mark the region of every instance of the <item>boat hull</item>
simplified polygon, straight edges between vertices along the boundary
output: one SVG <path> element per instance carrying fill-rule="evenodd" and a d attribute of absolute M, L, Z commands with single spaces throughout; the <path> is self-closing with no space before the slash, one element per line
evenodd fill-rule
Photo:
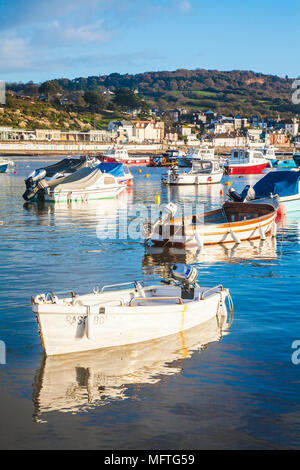
<path fill-rule="evenodd" d="M 0 173 L 6 173 L 8 169 L 8 163 L 6 164 L 1 164 L 0 167 Z"/>
<path fill-rule="evenodd" d="M 118 187 L 103 189 L 104 188 L 96 189 L 91 189 L 69 191 L 59 191 L 61 192 L 50 191 L 49 193 L 45 193 L 44 198 L 45 202 L 59 202 L 68 203 L 72 201 L 81 202 L 85 202 L 93 200 L 107 199 L 111 199 L 117 197 L 121 192 L 125 190 L 126 186 L 118 186 Z"/>
<path fill-rule="evenodd" d="M 268 166 L 268 162 L 264 163 L 251 165 L 246 164 L 244 165 L 236 164 L 238 165 L 224 165 L 225 173 L 225 174 L 230 175 L 252 174 L 259 174 Z"/>
<path fill-rule="evenodd" d="M 163 179 L 163 183 L 169 185 L 200 185 L 219 184 L 223 176 L 223 172 L 218 172 L 220 173 L 201 175 L 188 175 L 190 174 L 183 175 L 179 175 L 173 182 L 172 177 Z"/>
<path fill-rule="evenodd" d="M 119 163 L 124 164 L 128 166 L 148 166 L 150 163 L 150 157 L 144 158 L 146 157 L 134 158 L 122 159 L 107 157 L 102 157 L 101 160 L 102 162 L 113 163 Z"/>
<path fill-rule="evenodd" d="M 298 195 L 284 197 L 280 197 L 280 203 L 283 204 L 287 212 L 291 212 L 300 211 L 300 194 L 296 194 Z"/>
<path fill-rule="evenodd" d="M 184 331 L 206 322 L 214 317 L 219 316 L 227 318 L 227 312 L 225 301 L 228 294 L 227 288 L 219 291 L 216 287 L 214 292 L 200 300 L 180 304 L 172 302 L 157 306 L 152 305 L 148 306 L 128 306 L 122 307 L 106 306 L 103 310 L 97 306 L 87 307 L 83 305 L 78 306 L 60 305 L 51 303 L 33 304 L 33 311 L 37 319 L 43 349 L 47 356 L 93 350 L 143 342 L 160 338 Z M 202 292 L 207 289 L 201 288 Z"/>
<path fill-rule="evenodd" d="M 207 223 L 189 224 L 185 221 L 183 224 L 183 219 L 178 219 L 163 228 L 158 225 L 155 229 L 151 237 L 151 241 L 154 245 L 159 246 L 191 247 L 223 243 L 239 243 L 244 240 L 263 239 L 268 235 L 272 235 L 276 233 L 275 224 L 275 220 L 277 212 L 274 211 L 264 216 L 258 217 L 252 219 L 235 222 L 213 223 Z M 204 214 L 204 219 L 222 219 L 222 211 L 218 210 Z"/>

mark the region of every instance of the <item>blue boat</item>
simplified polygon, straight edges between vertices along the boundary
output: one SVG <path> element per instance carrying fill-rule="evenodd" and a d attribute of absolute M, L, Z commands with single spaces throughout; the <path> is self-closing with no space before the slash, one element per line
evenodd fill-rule
<path fill-rule="evenodd" d="M 11 161 L 0 157 L 0 173 L 6 173 L 8 169 L 9 166 L 13 166 L 15 164 Z"/>
<path fill-rule="evenodd" d="M 133 176 L 129 170 L 127 166 L 121 163 L 113 162 L 103 162 L 96 166 L 96 168 L 99 168 L 101 172 L 105 173 L 109 173 L 113 175 L 119 183 L 125 183 L 129 185 L 132 180 L 133 180 Z"/>
<path fill-rule="evenodd" d="M 8 163 L 4 164 L 0 164 L 0 173 L 5 173 L 7 171 L 8 167 Z"/>
<path fill-rule="evenodd" d="M 279 202 L 283 204 L 287 212 L 300 211 L 300 154 L 294 155 L 294 156 L 295 168 L 288 170 L 279 170 L 271 171 L 264 176 L 251 188 L 248 184 L 240 194 L 239 194 L 232 189 L 229 194 L 232 199 L 243 202 L 260 201 L 261 203 L 265 199 L 276 195 L 279 196 Z"/>
<path fill-rule="evenodd" d="M 286 160 L 274 159 L 270 159 L 271 167 L 276 168 L 296 168 L 297 166 L 294 160 L 289 160 L 291 159 Z"/>

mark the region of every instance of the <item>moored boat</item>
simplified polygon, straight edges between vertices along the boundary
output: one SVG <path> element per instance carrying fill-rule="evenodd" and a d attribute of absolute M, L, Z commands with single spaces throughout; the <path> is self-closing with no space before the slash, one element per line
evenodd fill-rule
<path fill-rule="evenodd" d="M 184 331 L 206 322 L 216 316 L 227 317 L 226 299 L 230 297 L 229 291 L 221 285 L 208 288 L 197 285 L 197 270 L 191 266 L 181 265 L 176 265 L 171 272 L 171 277 L 167 279 L 161 285 L 144 286 L 138 282 L 103 287 L 100 293 L 97 287 L 91 294 L 79 295 L 73 293 L 50 293 L 37 295 L 32 298 L 33 311 L 37 319 L 41 341 L 46 356 L 92 350 L 144 342 L 153 339 L 160 338 Z M 130 289 L 112 290 L 127 284 L 134 284 Z M 58 296 L 62 294 L 68 297 Z"/>
<path fill-rule="evenodd" d="M 30 192 L 26 191 L 23 195 L 25 200 L 36 200 L 48 202 L 63 202 L 80 201 L 85 202 L 89 200 L 95 200 L 115 197 L 124 190 L 127 186 L 119 184 L 113 175 L 102 173 L 99 168 L 91 168 L 85 167 L 66 177 L 48 181 L 44 179 L 40 180 Z"/>
<path fill-rule="evenodd" d="M 233 149 L 231 153 L 230 157 L 224 165 L 225 173 L 229 175 L 252 174 L 259 174 L 269 165 L 269 161 L 263 154 L 260 150 L 246 149 Z"/>
<path fill-rule="evenodd" d="M 108 173 L 114 176 L 117 182 L 127 184 L 128 186 L 131 185 L 134 177 L 126 165 L 121 163 L 107 162 L 103 162 L 96 166 L 99 168 L 102 173 Z"/>
<path fill-rule="evenodd" d="M 6 173 L 8 170 L 10 166 L 14 166 L 14 162 L 12 161 L 1 157 L 0 160 L 0 173 Z"/>
<path fill-rule="evenodd" d="M 191 167 L 194 160 L 210 160 L 214 159 L 214 149 L 213 147 L 203 146 L 203 145 L 196 148 L 190 148 L 185 156 L 179 157 L 178 158 L 178 166 L 183 167 Z"/>
<path fill-rule="evenodd" d="M 150 156 L 142 155 L 144 156 L 129 155 L 127 149 L 120 147 L 114 147 L 98 157 L 101 162 L 114 162 L 126 164 L 128 166 L 133 166 L 131 165 L 140 166 L 149 165 L 150 161 Z"/>
<path fill-rule="evenodd" d="M 239 243 L 243 240 L 248 240 L 258 238 L 265 239 L 268 234 L 276 236 L 276 225 L 275 220 L 279 203 L 277 196 L 256 204 L 252 203 L 226 201 L 220 209 L 198 214 L 176 218 L 175 217 L 177 206 L 171 203 L 170 210 L 167 206 L 155 223 L 151 226 L 145 224 L 144 234 L 146 240 L 150 240 L 154 245 L 163 246 L 167 246 L 190 247 L 232 242 Z"/>
<path fill-rule="evenodd" d="M 277 170 L 271 171 L 264 175 L 252 188 L 250 185 L 246 185 L 244 189 L 240 194 L 235 192 L 232 187 L 229 191 L 229 195 L 238 202 L 259 202 L 275 195 L 279 198 L 279 202 L 283 205 L 286 211 L 300 211 L 300 168 L 296 169 L 284 170 Z M 295 160 L 295 165 L 298 161 L 296 155 Z"/>
<path fill-rule="evenodd" d="M 178 169 L 175 167 L 169 169 L 167 174 L 162 176 L 162 182 L 167 185 L 203 185 L 220 183 L 223 176 L 223 169 L 221 169 L 218 161 L 212 160 L 195 160 L 192 164 L 192 169 L 188 172 L 178 172 Z"/>

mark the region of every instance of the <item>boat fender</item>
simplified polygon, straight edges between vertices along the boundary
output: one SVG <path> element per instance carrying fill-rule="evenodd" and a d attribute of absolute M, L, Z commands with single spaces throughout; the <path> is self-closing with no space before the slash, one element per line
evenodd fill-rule
<path fill-rule="evenodd" d="M 277 211 L 277 216 L 282 216 L 286 215 L 286 208 L 284 204 L 280 203 L 279 204 Z"/>

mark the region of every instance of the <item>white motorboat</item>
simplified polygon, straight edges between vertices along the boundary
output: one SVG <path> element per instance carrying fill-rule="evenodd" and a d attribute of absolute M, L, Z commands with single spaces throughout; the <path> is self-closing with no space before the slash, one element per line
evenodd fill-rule
<path fill-rule="evenodd" d="M 33 311 L 37 319 L 42 346 L 47 356 L 105 348 L 143 342 L 167 336 L 184 331 L 203 323 L 216 316 L 227 317 L 226 299 L 230 297 L 229 290 L 220 285 L 209 288 L 197 285 L 197 269 L 187 265 L 175 265 L 172 270 L 170 278 L 160 285 L 144 286 L 138 282 L 104 286 L 101 291 L 97 288 L 90 294 L 78 295 L 73 292 L 69 293 L 50 293 L 37 295 L 32 298 Z M 112 289 L 133 283 L 133 287 L 119 290 Z M 68 295 L 60 298 L 59 294 Z"/>
<path fill-rule="evenodd" d="M 220 183 L 223 175 L 223 169 L 221 169 L 218 161 L 214 160 L 194 160 L 192 164 L 192 169 L 188 172 L 183 172 L 179 173 L 176 167 L 169 168 L 167 174 L 162 176 L 162 183 L 169 185 L 203 185 Z"/>
<path fill-rule="evenodd" d="M 183 167 L 191 167 L 194 160 L 210 160 L 214 159 L 214 149 L 213 147 L 203 146 L 199 146 L 201 147 L 193 148 L 189 149 L 185 157 L 178 157 L 177 162 L 178 160 L 178 166 Z"/>
<path fill-rule="evenodd" d="M 47 181 L 45 179 L 39 180 L 30 193 L 26 195 L 27 199 L 23 196 L 27 200 L 38 200 L 48 202 L 62 202 L 81 201 L 85 202 L 91 200 L 111 198 L 115 197 L 124 190 L 127 186 L 119 184 L 113 175 L 102 173 L 100 169 L 96 168 L 91 168 L 85 167 L 68 176 L 53 180 Z"/>

